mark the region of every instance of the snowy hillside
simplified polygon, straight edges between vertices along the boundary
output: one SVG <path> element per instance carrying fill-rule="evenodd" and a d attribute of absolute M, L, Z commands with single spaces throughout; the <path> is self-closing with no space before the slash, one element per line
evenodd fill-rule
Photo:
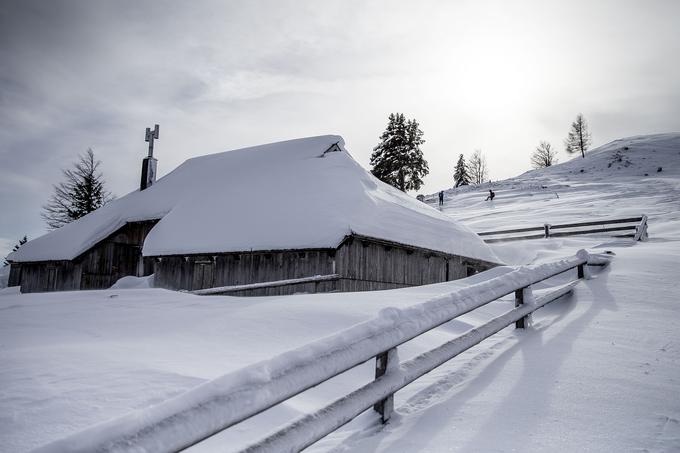
<path fill-rule="evenodd" d="M 668 220 L 680 220 L 680 133 L 631 137 L 614 141 L 586 153 L 586 157 L 575 156 L 570 160 L 546 169 L 530 171 L 514 178 L 473 187 L 464 187 L 446 191 L 446 204 L 443 211 L 462 221 L 476 231 L 496 230 L 522 226 L 539 226 L 543 224 L 647 214 L 650 218 L 650 233 L 680 237 L 680 232 L 669 227 Z M 497 196 L 492 203 L 484 201 L 490 187 Z M 436 207 L 436 196 L 428 197 L 429 203 Z"/>
<path fill-rule="evenodd" d="M 650 241 L 642 243 L 604 237 L 576 237 L 508 243 L 492 247 L 493 251 L 510 265 L 543 262 L 570 255 L 580 248 L 616 253 L 610 268 L 578 286 L 573 294 L 535 313 L 533 326 L 523 332 L 508 328 L 395 394 L 396 416 L 384 427 L 370 410 L 308 450 L 314 452 L 556 452 L 680 451 L 680 286 L 680 133 L 619 140 L 546 171 L 528 173 L 493 185 L 498 197 L 491 203 L 484 201 L 486 187 L 449 191 L 443 211 L 479 231 L 568 220 L 573 221 L 647 213 L 650 217 Z M 467 279 L 424 287 L 366 293 L 321 294 L 262 298 L 202 297 L 156 289 L 113 289 L 100 291 L 17 295 L 11 288 L 0 294 L 0 452 L 23 452 L 136 409 L 142 409 L 216 377 L 371 319 L 386 307 L 407 307 L 508 270 L 497 268 Z M 374 365 L 371 361 L 190 450 L 198 452 L 233 451 L 257 437 L 358 387 L 373 378 Z M 509 297 L 468 314 L 400 347 L 401 361 L 436 346 L 509 309 L 514 302 Z M 609 164 L 620 148 L 631 163 Z M 561 282 L 557 277 L 545 283 L 545 287 Z"/>

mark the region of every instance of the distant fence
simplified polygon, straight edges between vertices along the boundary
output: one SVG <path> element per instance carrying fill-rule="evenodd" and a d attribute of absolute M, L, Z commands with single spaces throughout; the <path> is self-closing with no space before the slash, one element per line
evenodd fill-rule
<path fill-rule="evenodd" d="M 556 237 L 616 232 L 615 237 L 625 237 L 632 238 L 636 241 L 647 239 L 647 215 L 637 217 L 603 220 L 575 223 L 550 225 L 546 223 L 542 226 L 494 231 L 490 231 L 478 233 L 479 236 L 483 237 L 484 242 L 488 243 Z M 517 235 L 521 233 L 529 233 L 541 230 L 541 234 Z M 611 225 L 629 224 L 621 226 L 613 226 Z M 599 228 L 589 228 L 589 227 L 599 226 Z"/>
<path fill-rule="evenodd" d="M 541 307 L 570 292 L 575 284 L 586 275 L 585 265 L 605 265 L 610 261 L 580 251 L 576 256 L 551 263 L 508 270 L 503 274 L 404 309 L 386 308 L 373 319 L 307 345 L 226 375 L 195 388 L 171 400 L 91 428 L 40 448 L 39 452 L 176 452 L 194 445 L 222 431 L 256 415 L 375 357 L 376 363 L 374 380 L 317 411 L 300 418 L 247 448 L 244 452 L 298 452 L 334 431 L 371 407 L 379 413 L 384 423 L 392 414 L 394 393 L 420 377 L 513 323 L 518 328 L 523 328 L 529 315 Z M 514 292 L 515 308 L 433 349 L 404 362 L 399 362 L 397 348 L 406 342 L 475 309 Z M 537 299 L 532 296 L 531 285 L 575 269 L 576 279 L 554 288 Z"/>

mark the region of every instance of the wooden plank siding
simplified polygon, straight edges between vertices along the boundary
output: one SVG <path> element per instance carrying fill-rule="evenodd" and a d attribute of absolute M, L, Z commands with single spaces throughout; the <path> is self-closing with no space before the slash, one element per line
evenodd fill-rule
<path fill-rule="evenodd" d="M 20 286 L 23 293 L 35 292 L 98 289 L 108 288 L 121 278 L 130 275 L 150 275 L 153 271 L 153 259 L 141 259 L 141 249 L 145 237 L 157 222 L 157 220 L 128 223 L 112 234 L 73 260 L 28 262 L 11 264 L 9 285 Z"/>
<path fill-rule="evenodd" d="M 11 264 L 8 286 L 21 286 L 22 293 L 49 291 L 76 290 L 80 289 L 81 277 L 81 268 L 80 264 L 73 261 L 63 260 L 57 261 L 48 261 L 38 262 L 16 263 Z"/>
<path fill-rule="evenodd" d="M 282 295 L 298 293 L 365 291 L 400 288 L 442 282 L 465 277 L 494 266 L 495 264 L 372 238 L 351 235 L 346 238 L 337 249 L 311 249 L 222 253 L 207 255 L 163 256 L 155 257 L 155 286 L 176 290 L 196 290 L 215 287 L 251 284 L 308 277 L 319 275 L 338 274 L 342 277 L 335 282 L 303 283 L 231 292 L 230 295 L 247 296 Z"/>
<path fill-rule="evenodd" d="M 302 292 L 363 291 L 390 289 L 437 283 L 462 278 L 495 265 L 481 261 L 405 245 L 384 240 L 353 235 L 347 236 L 337 248 L 286 250 L 162 256 L 141 258 L 141 249 L 144 239 L 157 221 L 129 223 L 72 261 L 12 263 L 9 285 L 21 285 L 23 292 L 108 288 L 120 278 L 127 275 L 149 275 L 154 272 L 154 286 L 175 290 L 191 290 L 293 279 L 321 275 L 339 274 L 341 278 L 336 281 L 297 284 L 239 291 L 230 294 L 245 296 L 284 295 Z"/>
<path fill-rule="evenodd" d="M 335 249 L 308 249 L 304 250 L 267 251 L 224 253 L 210 255 L 164 256 L 156 257 L 154 282 L 156 286 L 170 289 L 195 290 L 213 287 L 239 285 L 307 277 L 315 275 L 333 274 L 334 258 L 336 253 Z M 253 294 L 264 295 L 274 290 L 278 294 L 287 294 L 289 289 L 277 288 L 263 288 L 256 290 L 252 290 Z"/>
<path fill-rule="evenodd" d="M 372 289 L 376 286 L 385 286 L 381 289 L 423 285 L 459 279 L 494 266 L 495 264 L 473 259 L 405 245 L 377 239 L 358 236 L 350 236 L 341 245 L 338 250 L 337 257 L 336 272 L 350 280 L 378 283 L 378 285 L 363 285 Z"/>

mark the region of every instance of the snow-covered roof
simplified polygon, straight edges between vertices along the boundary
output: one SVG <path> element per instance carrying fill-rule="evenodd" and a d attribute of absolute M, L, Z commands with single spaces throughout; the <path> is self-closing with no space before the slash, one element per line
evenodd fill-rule
<path fill-rule="evenodd" d="M 7 258 L 14 261 L 72 260 L 128 222 L 161 219 L 144 239 L 143 256 L 312 248 L 335 248 L 351 233 L 494 262 L 499 261 L 484 242 L 472 231 L 443 214 L 377 179 L 359 165 L 345 149 L 342 136 L 328 135 L 267 144 L 189 159 L 144 191 L 134 191 L 82 218 L 29 242 Z"/>

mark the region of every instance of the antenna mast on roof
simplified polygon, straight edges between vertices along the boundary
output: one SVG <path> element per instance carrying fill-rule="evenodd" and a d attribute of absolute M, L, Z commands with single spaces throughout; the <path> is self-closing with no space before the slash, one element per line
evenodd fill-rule
<path fill-rule="evenodd" d="M 149 143 L 148 150 L 148 156 L 143 159 L 142 172 L 140 186 L 140 191 L 150 187 L 155 182 L 156 176 L 157 160 L 153 156 L 154 140 L 159 138 L 159 126 L 157 123 L 153 130 L 146 128 L 145 141 Z"/>

